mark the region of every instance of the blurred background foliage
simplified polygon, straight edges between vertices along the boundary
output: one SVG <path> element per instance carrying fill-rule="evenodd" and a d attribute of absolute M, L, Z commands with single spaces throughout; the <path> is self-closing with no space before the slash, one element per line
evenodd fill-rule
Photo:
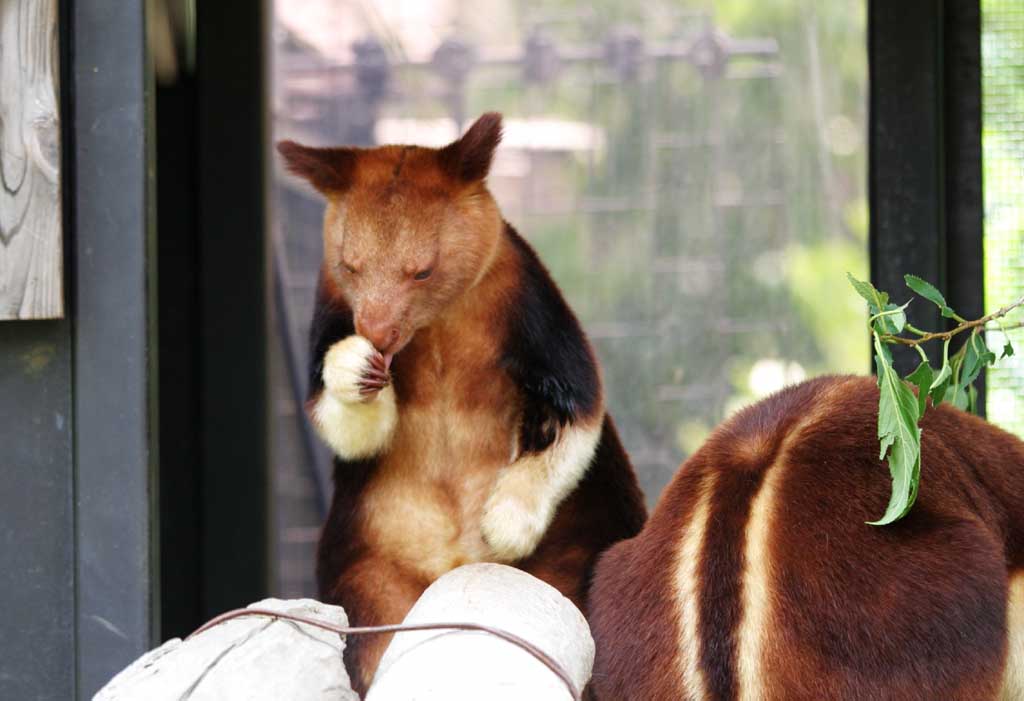
<path fill-rule="evenodd" d="M 604 129 L 604 148 L 590 167 L 576 169 L 576 184 L 585 205 L 554 222 L 543 216 L 512 219 L 539 249 L 589 330 L 604 365 L 610 405 L 652 500 L 683 458 L 697 448 L 716 424 L 737 408 L 804 376 L 828 372 L 865 372 L 869 366 L 862 305 L 842 287 L 846 271 L 867 274 L 865 9 L 862 2 L 819 3 L 802 1 L 687 3 L 593 3 L 584 11 L 571 1 L 521 3 L 513 26 L 528 27 L 548 18 L 544 29 L 563 43 L 603 37 L 631 26 L 647 43 L 699 36 L 709 24 L 728 37 L 773 39 L 777 55 L 756 60 L 764 74 L 740 70 L 755 59 L 734 57 L 724 78 L 709 77 L 685 62 L 660 62 L 627 82 L 599 75 L 589 65 L 546 85 L 479 86 L 472 94 L 470 114 L 499 103 L 510 116 L 536 113 L 593 122 Z M 594 212 L 587 202 L 618 197 L 634 203 L 634 209 Z"/>
<path fill-rule="evenodd" d="M 846 282 L 846 273 L 868 279 L 866 3 L 861 0 L 649 0 L 638 4 L 609 0 L 284 0 L 275 3 L 273 104 L 275 136 L 317 144 L 447 143 L 479 113 L 497 109 L 506 115 L 506 136 L 488 181 L 509 221 L 534 244 L 584 323 L 604 367 L 608 402 L 651 504 L 681 463 L 729 413 L 792 382 L 821 373 L 866 373 L 871 367 L 863 304 Z M 279 170 L 276 175 L 275 259 L 280 347 L 274 362 L 276 495 L 282 592 L 296 597 L 312 593 L 312 553 L 330 488 L 329 458 L 311 433 L 301 410 L 305 372 L 305 342 L 319 261 L 322 202 Z M 1018 0 L 983 0 L 986 305 L 992 310 L 1024 293 L 1024 8 Z M 991 420 L 1024 435 L 1024 352 L 988 373 L 988 413 Z M 1001 349 L 999 334 L 989 334 L 991 347 Z"/>
<path fill-rule="evenodd" d="M 869 371 L 869 343 L 862 304 L 847 286 L 845 272 L 867 278 L 866 126 L 867 86 L 865 3 L 861 0 L 821 3 L 814 0 L 649 0 L 643 3 L 567 0 L 480 0 L 425 3 L 336 3 L 336 20 L 348 35 L 323 38 L 299 5 L 278 4 L 280 54 L 275 118 L 278 135 L 310 135 L 321 143 L 359 140 L 359 133 L 338 124 L 370 110 L 376 140 L 430 142 L 439 120 L 468 119 L 495 109 L 506 116 L 508 133 L 491 176 L 492 189 L 510 222 L 534 244 L 591 335 L 604 369 L 609 404 L 652 504 L 678 466 L 722 419 L 736 409 L 807 375 Z M 368 39 L 380 46 L 388 64 L 386 89 L 375 95 L 339 78 L 310 87 L 309 53 L 318 54 L 323 76 L 360 62 L 351 44 Z M 285 196 L 280 218 L 284 240 L 308 239 L 317 224 L 294 214 L 301 207 Z M 303 112 L 300 101 L 319 89 L 330 104 Z"/>
<path fill-rule="evenodd" d="M 1024 5 L 1018 0 L 982 0 L 983 172 L 985 208 L 985 282 L 986 312 L 990 313 L 1024 294 Z M 1015 356 L 1003 359 L 987 372 L 987 405 L 988 419 L 1024 437 L 1024 354 L 1018 352 Z M 998 353 L 1004 343 L 1000 333 L 989 333 L 989 346 Z M 1013 323 L 1024 318 L 1019 310 L 1006 321 Z M 1019 348 L 1021 335 L 1019 331 L 1011 335 Z"/>

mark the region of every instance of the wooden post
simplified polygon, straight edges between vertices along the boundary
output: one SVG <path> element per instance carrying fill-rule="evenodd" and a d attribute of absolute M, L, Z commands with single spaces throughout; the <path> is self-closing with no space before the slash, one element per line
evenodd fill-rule
<path fill-rule="evenodd" d="M 58 48 L 57 0 L 19 0 L 15 2 L 0 2 L 0 320 L 54 318 L 63 317 L 62 252 L 60 181 L 60 134 L 57 96 L 59 67 Z"/>

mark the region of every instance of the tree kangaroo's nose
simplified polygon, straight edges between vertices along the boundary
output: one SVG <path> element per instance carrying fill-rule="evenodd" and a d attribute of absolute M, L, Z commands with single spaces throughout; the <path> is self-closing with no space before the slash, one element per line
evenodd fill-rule
<path fill-rule="evenodd" d="M 387 354 L 392 349 L 399 339 L 399 329 L 390 315 L 370 315 L 362 314 L 357 319 L 357 332 L 371 342 L 376 349 L 383 354 Z"/>

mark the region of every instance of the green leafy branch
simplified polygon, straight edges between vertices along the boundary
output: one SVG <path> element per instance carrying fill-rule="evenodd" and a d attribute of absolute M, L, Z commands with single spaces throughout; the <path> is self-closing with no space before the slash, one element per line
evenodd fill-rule
<path fill-rule="evenodd" d="M 895 522 L 908 513 L 917 497 L 921 469 L 920 420 L 926 411 L 928 400 L 935 406 L 945 401 L 963 410 L 976 412 L 977 392 L 973 384 L 983 368 L 996 362 L 996 356 L 989 349 L 982 335 L 993 321 L 1006 339 L 1001 358 L 1013 355 L 1015 350 L 1004 332 L 1024 325 L 1024 321 L 1006 325 L 1001 320 L 1013 310 L 1024 305 L 1024 296 L 997 311 L 975 320 L 966 320 L 951 308 L 937 288 L 917 276 L 905 275 L 905 281 L 909 288 L 938 307 L 942 316 L 959 322 L 956 327 L 944 332 L 926 332 L 907 323 L 905 311 L 911 301 L 899 306 L 891 301 L 888 294 L 863 281 L 858 280 L 848 273 L 848 280 L 868 305 L 880 396 L 878 416 L 879 460 L 887 458 L 893 485 L 890 500 L 883 516 L 870 525 L 885 525 Z M 903 345 L 915 348 L 922 360 L 914 371 L 902 379 L 893 367 L 890 345 Z M 922 347 L 925 342 L 942 340 L 943 344 L 942 366 L 936 373 Z M 969 331 L 968 339 L 954 355 L 949 354 L 950 341 L 955 336 Z M 916 397 L 911 387 L 917 387 Z"/>

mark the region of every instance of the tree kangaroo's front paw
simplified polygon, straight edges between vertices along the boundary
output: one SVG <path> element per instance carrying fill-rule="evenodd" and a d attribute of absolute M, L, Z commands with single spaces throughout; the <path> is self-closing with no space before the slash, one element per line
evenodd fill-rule
<path fill-rule="evenodd" d="M 340 400 L 351 403 L 373 401 L 390 382 L 388 371 L 383 357 L 366 338 L 358 335 L 352 335 L 334 344 L 325 355 L 322 376 L 326 390 Z"/>
<path fill-rule="evenodd" d="M 482 537 L 497 559 L 509 562 L 522 559 L 533 553 L 547 529 L 551 519 L 551 510 L 534 494 L 524 493 L 514 488 L 516 479 L 500 479 L 486 504 L 481 525 Z"/>
<path fill-rule="evenodd" d="M 398 416 L 394 389 L 390 386 L 385 361 L 368 340 L 355 334 L 336 343 L 325 354 L 322 375 L 325 389 L 316 399 L 311 411 L 312 421 L 321 437 L 340 457 L 350 460 L 361 459 L 377 455 L 387 447 L 396 427 Z"/>

